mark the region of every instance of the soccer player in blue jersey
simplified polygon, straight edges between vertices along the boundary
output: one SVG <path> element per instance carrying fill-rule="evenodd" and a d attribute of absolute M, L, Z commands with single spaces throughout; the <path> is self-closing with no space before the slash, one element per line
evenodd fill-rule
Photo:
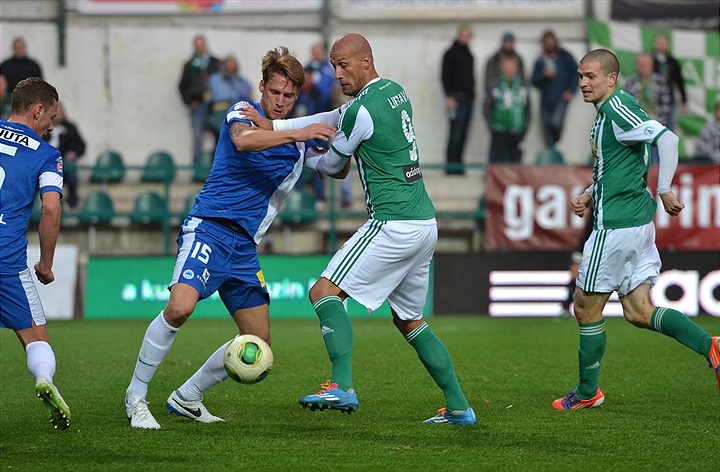
<path fill-rule="evenodd" d="M 58 111 L 58 94 L 55 87 L 39 78 L 28 78 L 18 83 L 11 96 L 11 114 L 8 120 L 0 122 L 0 327 L 13 329 L 26 352 L 28 368 L 36 380 L 36 392 L 49 412 L 51 423 L 58 429 L 68 429 L 71 412 L 53 383 L 56 366 L 54 353 L 50 345 L 43 308 L 27 264 L 27 231 L 35 194 L 39 189 L 42 201 L 42 209 L 39 227 L 40 259 L 33 267 L 40 283 L 48 284 L 54 281 L 52 269 L 54 254 L 60 226 L 62 186 L 63 181 L 61 153 L 41 138 L 53 129 L 53 121 Z"/>
<path fill-rule="evenodd" d="M 259 263 L 256 248 L 303 170 L 307 142 L 315 139 L 328 140 L 335 135 L 335 126 L 319 124 L 292 131 L 276 132 L 259 129 L 243 116 L 242 106 L 250 105 L 269 119 L 285 118 L 292 108 L 305 81 L 303 66 L 285 47 L 267 52 L 262 61 L 262 79 L 258 85 L 261 96 L 259 104 L 242 101 L 231 106 L 221 129 L 210 175 L 182 227 L 178 240 L 178 252 L 170 288 L 170 296 L 167 306 L 150 324 L 144 336 L 134 372 L 126 393 L 125 408 L 132 428 L 159 429 L 159 425 L 148 408 L 146 397 L 149 383 L 172 345 L 178 330 L 193 312 L 197 303 L 217 291 L 242 334 L 255 334 L 270 343 L 269 312 L 269 297 Z M 202 402 L 204 392 L 229 377 L 222 366 L 226 342 L 214 352 L 205 363 L 186 383 L 171 393 L 165 404 L 171 412 L 205 424 L 223 420 L 209 413 Z"/>

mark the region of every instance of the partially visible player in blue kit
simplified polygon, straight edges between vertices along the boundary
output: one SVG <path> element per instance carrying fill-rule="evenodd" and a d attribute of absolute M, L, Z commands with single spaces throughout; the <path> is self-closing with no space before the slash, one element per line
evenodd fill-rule
<path fill-rule="evenodd" d="M 262 62 L 262 79 L 259 84 L 260 104 L 236 103 L 229 109 L 220 133 L 211 172 L 191 211 L 180 230 L 177 256 L 170 288 L 170 296 L 167 306 L 150 324 L 145 334 L 132 378 L 125 397 L 126 414 L 133 428 L 160 429 L 159 425 L 148 408 L 146 397 L 149 383 L 172 345 L 178 330 L 193 312 L 198 301 L 208 297 L 217 291 L 242 334 L 254 334 L 270 343 L 269 312 L 269 297 L 259 263 L 256 248 L 301 174 L 306 152 L 313 153 L 305 143 L 314 139 L 327 140 L 335 136 L 335 126 L 316 124 L 295 131 L 279 132 L 260 130 L 244 117 L 241 107 L 251 105 L 269 119 L 283 119 L 291 111 L 305 80 L 303 65 L 283 47 L 267 52 Z M 202 403 L 204 392 L 228 378 L 222 363 L 226 342 L 214 352 L 200 369 L 167 399 L 167 408 L 173 413 L 205 424 L 223 420 L 209 413 Z"/>
<path fill-rule="evenodd" d="M 39 190 L 43 201 L 39 226 L 40 259 L 33 267 L 40 283 L 48 284 L 54 281 L 52 269 L 54 254 L 60 226 L 62 186 L 63 182 L 62 159 L 60 152 L 41 138 L 53 129 L 53 121 L 58 111 L 58 93 L 53 86 L 39 78 L 28 78 L 18 83 L 11 96 L 11 115 L 7 121 L 0 121 L 0 326 L 14 330 L 26 353 L 28 369 L 36 379 L 36 393 L 45 405 L 55 428 L 63 430 L 69 427 L 70 411 L 53 382 L 57 361 L 49 342 L 44 311 L 27 263 L 27 231 L 35 194 Z"/>

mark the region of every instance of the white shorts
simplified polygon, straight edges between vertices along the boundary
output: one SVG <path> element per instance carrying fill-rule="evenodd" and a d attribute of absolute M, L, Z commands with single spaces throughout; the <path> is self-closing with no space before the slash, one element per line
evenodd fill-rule
<path fill-rule="evenodd" d="M 579 267 L 576 285 L 587 292 L 608 293 L 615 291 L 622 297 L 629 293 L 642 283 L 649 283 L 652 287 L 658 279 L 661 266 L 661 260 L 655 244 L 655 225 L 651 222 L 643 226 L 626 228 L 614 229 L 593 230 L 584 246 L 583 257 Z"/>
<path fill-rule="evenodd" d="M 390 221 L 369 220 L 353 235 L 333 257 L 321 275 L 339 287 L 352 298 L 367 308 L 370 313 L 379 308 L 386 299 L 400 319 L 409 321 L 421 319 L 428 291 L 430 264 L 437 241 L 437 226 L 435 218 L 430 220 Z"/>

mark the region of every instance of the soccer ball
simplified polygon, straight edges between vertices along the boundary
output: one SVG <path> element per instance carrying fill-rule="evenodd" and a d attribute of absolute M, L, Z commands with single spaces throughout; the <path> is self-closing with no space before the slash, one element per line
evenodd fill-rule
<path fill-rule="evenodd" d="M 227 346 L 224 353 L 224 367 L 230 378 L 238 382 L 245 384 L 253 384 L 259 382 L 265 378 L 268 374 L 273 365 L 273 354 L 269 345 L 262 339 L 254 335 L 245 334 L 236 336 Z"/>

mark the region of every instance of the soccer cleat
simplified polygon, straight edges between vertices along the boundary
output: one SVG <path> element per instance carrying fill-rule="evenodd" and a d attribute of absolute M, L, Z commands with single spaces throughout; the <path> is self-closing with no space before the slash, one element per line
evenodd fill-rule
<path fill-rule="evenodd" d="M 56 429 L 65 430 L 69 427 L 69 421 L 71 417 L 70 410 L 57 389 L 49 379 L 40 376 L 36 381 L 35 391 L 37 396 L 43 403 L 50 417 L 50 421 Z"/>
<path fill-rule="evenodd" d="M 423 421 L 426 424 L 441 424 L 464 425 L 475 425 L 477 421 L 473 408 L 468 408 L 467 410 L 458 412 L 448 412 L 446 408 L 440 408 L 436 416 Z"/>
<path fill-rule="evenodd" d="M 597 389 L 595 396 L 591 399 L 585 400 L 580 399 L 575 391 L 570 392 L 564 397 L 555 400 L 552 404 L 552 408 L 559 410 L 569 410 L 593 408 L 600 407 L 604 401 L 604 396 L 600 389 Z"/>
<path fill-rule="evenodd" d="M 710 351 L 708 357 L 708 363 L 715 373 L 718 381 L 718 386 L 720 389 L 720 336 L 716 336 L 711 338 L 711 346 Z"/>
<path fill-rule="evenodd" d="M 168 410 L 178 416 L 183 416 L 202 423 L 211 423 L 224 421 L 222 418 L 212 415 L 202 403 L 202 399 L 194 401 L 187 401 L 182 399 L 176 391 L 173 391 L 168 398 L 166 404 Z"/>
<path fill-rule="evenodd" d="M 310 408 L 311 411 L 328 409 L 333 409 L 348 413 L 351 413 L 357 410 L 359 405 L 357 397 L 353 389 L 348 389 L 347 392 L 338 388 L 338 385 L 327 380 L 324 384 L 321 384 L 321 390 L 316 394 L 304 396 L 299 399 L 299 403 L 305 408 Z"/>
<path fill-rule="evenodd" d="M 130 423 L 131 427 L 142 429 L 160 429 L 160 426 L 153 416 L 148 407 L 148 403 L 145 397 L 133 397 L 132 399 L 126 396 L 125 403 L 126 414 Z"/>

